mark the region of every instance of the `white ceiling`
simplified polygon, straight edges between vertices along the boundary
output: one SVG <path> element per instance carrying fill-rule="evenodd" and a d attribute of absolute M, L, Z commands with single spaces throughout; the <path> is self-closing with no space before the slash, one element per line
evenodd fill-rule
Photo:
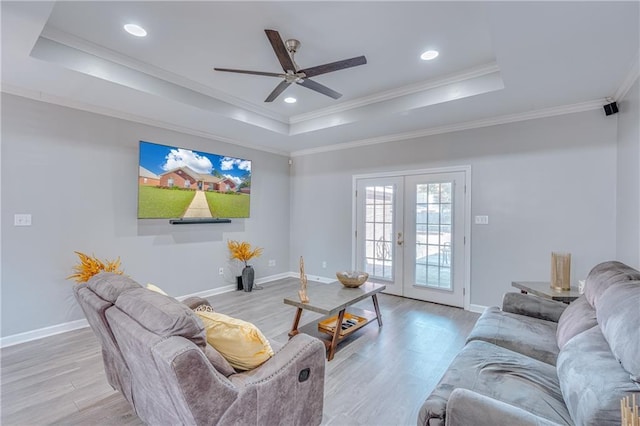
<path fill-rule="evenodd" d="M 184 2 L 154 1 L 132 2 L 12 2 L 2 1 L 2 90 L 13 93 L 285 154 L 297 154 L 377 142 L 539 116 L 598 108 L 610 97 L 614 98 L 637 71 L 640 31 L 638 1 L 624 2 L 317 2 Z M 313 79 L 343 94 L 338 101 L 294 84 L 272 103 L 262 102 L 281 80 L 271 77 L 215 72 L 212 67 L 245 69 L 272 72 L 282 71 L 263 29 L 277 29 L 284 40 L 294 37 L 303 43 L 295 58 L 302 69 L 365 54 L 368 64 L 318 76 Z M 137 23 L 149 31 L 146 38 L 135 38 L 122 30 L 125 23 Z M 418 57 L 426 49 L 437 49 L 441 54 L 435 61 L 423 62 Z M 291 94 L 299 100 L 296 104 L 284 104 L 283 99 Z"/>

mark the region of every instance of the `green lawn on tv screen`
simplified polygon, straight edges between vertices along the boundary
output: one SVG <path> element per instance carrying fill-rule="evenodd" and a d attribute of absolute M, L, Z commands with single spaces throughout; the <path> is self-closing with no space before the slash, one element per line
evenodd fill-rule
<path fill-rule="evenodd" d="M 211 192 L 206 192 L 207 202 L 214 218 L 236 218 L 249 217 L 250 209 L 250 195 L 238 193 L 239 194 L 230 194 Z"/>
<path fill-rule="evenodd" d="M 138 218 L 178 218 L 183 216 L 195 195 L 195 191 L 191 191 L 174 189 L 165 189 L 148 186 L 140 185 L 138 195 L 139 199 L 138 208 Z"/>

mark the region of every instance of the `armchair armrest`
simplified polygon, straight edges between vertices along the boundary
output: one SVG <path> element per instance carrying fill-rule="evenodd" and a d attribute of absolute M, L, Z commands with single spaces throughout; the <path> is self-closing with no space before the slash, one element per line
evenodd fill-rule
<path fill-rule="evenodd" d="M 250 371 L 229 376 L 229 380 L 238 389 L 240 397 L 228 413 L 229 419 L 234 418 L 234 412 L 245 418 L 238 423 L 253 424 L 261 424 L 260 419 L 278 419 L 281 424 L 319 425 L 322 421 L 323 409 L 326 349 L 324 344 L 318 339 L 305 334 L 298 334 L 292 338 L 264 364 Z M 256 417 L 247 418 L 247 409 Z"/>
<path fill-rule="evenodd" d="M 446 426 L 455 426 L 459 425 L 464 426 L 472 425 L 477 426 L 511 425 L 528 426 L 559 426 L 558 424 L 547 419 L 540 417 L 525 410 L 463 388 L 456 388 L 451 394 L 447 403 L 446 412 Z"/>
<path fill-rule="evenodd" d="M 317 379 L 321 377 L 323 383 L 324 375 L 326 350 L 324 345 L 320 340 L 305 334 L 298 334 L 292 338 L 267 361 L 255 369 L 233 375 L 229 377 L 233 384 L 239 387 L 244 387 L 253 385 L 272 378 L 277 375 L 291 369 L 296 364 L 301 362 L 308 368 L 313 369 L 313 376 Z"/>
<path fill-rule="evenodd" d="M 564 303 L 539 297 L 531 294 L 527 294 L 508 292 L 503 297 L 502 311 L 528 316 L 549 321 L 558 322 L 561 315 L 568 305 Z"/>

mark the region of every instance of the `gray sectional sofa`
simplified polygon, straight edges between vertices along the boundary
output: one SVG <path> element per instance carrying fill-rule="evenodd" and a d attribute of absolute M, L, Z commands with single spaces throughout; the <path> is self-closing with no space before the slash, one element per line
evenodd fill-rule
<path fill-rule="evenodd" d="M 609 261 L 595 266 L 587 276 L 585 294 L 569 305 L 519 293 L 505 294 L 502 308 L 493 307 L 486 310 L 477 322 L 464 347 L 420 409 L 417 424 L 421 426 L 450 425 L 620 425 L 620 399 L 635 392 L 640 400 L 640 272 L 619 262 Z"/>
<path fill-rule="evenodd" d="M 102 347 L 103 362 L 109 383 L 125 397 L 141 420 L 148 424 L 159 425 L 248 425 L 283 424 L 318 425 L 322 421 L 325 366 L 325 346 L 317 339 L 301 333 L 293 337 L 267 361 L 255 369 L 237 373 L 206 340 L 204 325 L 190 308 L 206 300 L 197 298 L 182 304 L 173 298 L 148 290 L 126 276 L 102 272 L 85 283 L 74 287 L 75 295 Z"/>

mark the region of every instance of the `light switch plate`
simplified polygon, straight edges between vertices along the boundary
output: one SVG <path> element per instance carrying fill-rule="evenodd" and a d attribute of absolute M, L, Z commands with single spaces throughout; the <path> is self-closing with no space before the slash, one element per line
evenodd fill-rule
<path fill-rule="evenodd" d="M 14 226 L 31 226 L 31 214 L 15 214 L 14 217 Z"/>
<path fill-rule="evenodd" d="M 489 221 L 489 219 L 487 215 L 476 215 L 475 218 L 475 224 L 480 225 L 488 225 Z"/>

